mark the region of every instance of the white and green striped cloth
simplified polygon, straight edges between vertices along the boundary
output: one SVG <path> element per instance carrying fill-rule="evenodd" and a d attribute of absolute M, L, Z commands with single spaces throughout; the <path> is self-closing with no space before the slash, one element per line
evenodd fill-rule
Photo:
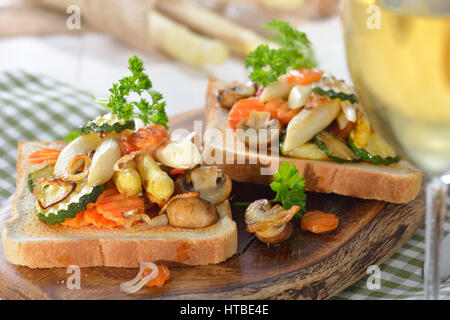
<path fill-rule="evenodd" d="M 66 134 L 79 127 L 82 123 L 99 115 L 102 109 L 94 103 L 88 92 L 74 88 L 66 84 L 42 75 L 34 75 L 21 71 L 0 73 L 0 204 L 15 192 L 16 172 L 17 142 L 21 140 L 30 141 L 49 141 L 62 140 Z M 422 299 L 422 267 L 424 256 L 424 231 L 422 227 L 397 253 L 380 267 L 381 273 L 381 288 L 369 290 L 366 285 L 369 275 L 335 296 L 334 299 Z M 442 284 L 441 293 L 443 299 L 450 299 L 450 280 Z M 450 230 L 450 219 L 446 220 L 445 229 Z"/>

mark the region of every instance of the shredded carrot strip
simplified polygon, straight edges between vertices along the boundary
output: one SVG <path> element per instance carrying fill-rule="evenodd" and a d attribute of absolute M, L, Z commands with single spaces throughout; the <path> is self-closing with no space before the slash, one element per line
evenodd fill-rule
<path fill-rule="evenodd" d="M 155 278 L 149 281 L 145 286 L 149 287 L 156 286 L 160 288 L 170 279 L 170 271 L 166 266 L 162 265 L 157 265 L 159 273 L 158 274 Z M 144 269 L 141 279 L 147 276 L 151 273 L 151 269 Z"/>
<path fill-rule="evenodd" d="M 335 215 L 330 213 L 326 213 L 318 210 L 313 210 L 315 211 L 310 211 L 305 214 L 304 215 L 301 221 L 301 229 L 315 233 L 321 233 L 330 231 L 335 230 L 338 226 L 339 222 L 339 218 Z"/>
<path fill-rule="evenodd" d="M 74 218 L 68 218 L 61 224 L 68 227 L 79 228 L 83 226 L 92 225 L 99 227 L 104 227 L 111 228 L 125 225 L 126 221 L 122 214 L 129 211 L 136 210 L 144 212 L 144 201 L 138 197 L 128 197 L 125 195 L 119 193 L 116 188 L 109 185 L 102 194 L 98 197 L 96 202 L 88 204 L 86 210 L 78 213 Z"/>
<path fill-rule="evenodd" d="M 28 162 L 31 164 L 38 164 L 46 162 L 50 165 L 55 164 L 61 152 L 61 150 L 44 148 L 33 152 L 28 156 Z"/>

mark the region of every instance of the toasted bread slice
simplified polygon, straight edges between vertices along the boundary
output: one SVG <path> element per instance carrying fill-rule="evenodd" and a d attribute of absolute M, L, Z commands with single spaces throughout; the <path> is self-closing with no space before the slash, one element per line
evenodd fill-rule
<path fill-rule="evenodd" d="M 73 229 L 59 225 L 52 226 L 38 220 L 34 210 L 34 196 L 28 191 L 27 184 L 28 174 L 35 169 L 34 165 L 28 165 L 27 160 L 28 154 L 44 147 L 63 149 L 64 143 L 55 143 L 37 142 L 29 143 L 19 142 L 17 169 L 18 173 L 17 190 L 12 205 L 12 219 L 2 227 L 2 235 L 4 250 L 7 260 L 14 264 L 37 268 L 63 267 L 71 265 L 76 265 L 82 267 L 99 266 L 122 267 L 138 267 L 141 262 L 154 262 L 173 263 L 189 265 L 203 265 L 221 262 L 232 256 L 237 250 L 237 230 L 236 223 L 232 219 L 229 201 L 225 201 L 216 206 L 220 215 L 220 220 L 212 226 L 200 229 L 190 229 L 167 226 L 132 232 L 121 227 L 111 229 L 92 227 L 83 227 L 79 229 Z"/>
<path fill-rule="evenodd" d="M 396 203 L 408 203 L 418 195 L 421 187 L 422 173 L 404 160 L 390 165 L 376 165 L 364 162 L 356 163 L 340 163 L 332 161 L 320 161 L 278 156 L 262 155 L 248 149 L 244 151 L 245 164 L 237 164 L 233 161 L 225 161 L 221 164 L 214 164 L 223 169 L 234 181 L 243 181 L 264 184 L 269 184 L 273 179 L 273 175 L 261 175 L 261 168 L 270 166 L 274 161 L 278 161 L 278 165 L 285 161 L 294 163 L 300 173 L 304 175 L 306 180 L 306 190 L 325 193 L 333 193 L 360 198 L 381 200 Z M 241 156 L 235 148 L 226 143 L 218 144 L 211 135 L 220 130 L 225 138 L 225 130 L 230 128 L 228 124 L 228 110 L 221 107 L 218 98 L 218 89 L 226 87 L 227 82 L 216 79 L 210 79 L 207 90 L 206 101 L 206 118 L 207 122 L 204 140 L 204 151 L 207 155 L 222 153 L 224 159 L 236 159 Z"/>

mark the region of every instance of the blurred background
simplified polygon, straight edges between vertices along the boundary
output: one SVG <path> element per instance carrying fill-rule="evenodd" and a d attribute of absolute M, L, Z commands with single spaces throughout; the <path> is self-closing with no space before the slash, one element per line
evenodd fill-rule
<path fill-rule="evenodd" d="M 248 53 L 259 44 L 266 42 L 267 35 L 260 30 L 266 21 L 275 18 L 287 20 L 306 33 L 314 45 L 321 67 L 346 80 L 350 80 L 345 60 L 340 21 L 338 14 L 339 0 L 92 0 L 0 0 L 0 72 L 20 69 L 31 73 L 47 75 L 94 94 L 98 97 L 105 97 L 112 83 L 126 74 L 127 59 L 135 54 L 142 58 L 155 88 L 164 93 L 167 103 L 167 113 L 171 115 L 203 106 L 207 77 L 214 77 L 247 81 L 247 74 L 243 60 Z"/>

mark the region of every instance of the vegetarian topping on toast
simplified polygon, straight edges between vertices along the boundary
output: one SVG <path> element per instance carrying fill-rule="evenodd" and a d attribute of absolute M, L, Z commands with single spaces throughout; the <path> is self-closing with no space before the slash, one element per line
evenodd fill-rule
<path fill-rule="evenodd" d="M 210 226 L 216 223 L 220 218 L 216 205 L 228 199 L 231 189 L 231 179 L 215 167 L 199 168 L 202 159 L 198 146 L 187 138 L 172 139 L 167 130 L 167 121 L 162 94 L 153 89 L 151 81 L 144 72 L 142 61 L 136 57 L 129 59 L 131 75 L 122 79 L 110 89 L 111 94 L 108 100 L 104 99 L 96 100 L 111 112 L 86 123 L 80 130 L 81 135 L 75 137 L 63 150 L 49 149 L 38 150 L 29 155 L 29 163 L 47 165 L 29 174 L 28 185 L 36 200 L 35 210 L 39 219 L 50 224 L 58 223 L 64 227 L 77 228 L 89 226 L 108 228 L 121 227 L 138 231 L 170 225 L 175 227 L 196 229 Z M 173 173 L 183 180 L 182 187 L 175 194 L 175 183 Z M 130 94 L 139 95 L 139 101 L 129 101 Z M 144 93 L 151 98 L 151 102 L 145 99 Z"/>
<path fill-rule="evenodd" d="M 276 128 L 282 135 L 280 150 L 281 154 L 292 157 L 315 160 L 324 160 L 342 162 L 366 161 L 371 163 L 388 165 L 399 160 L 393 149 L 376 133 L 371 129 L 369 134 L 363 123 L 367 121 L 352 87 L 317 68 L 317 62 L 310 42 L 304 33 L 293 28 L 286 22 L 275 19 L 266 24 L 263 30 L 272 30 L 276 32 L 272 39 L 278 47 L 272 48 L 267 45 L 260 45 L 246 57 L 246 66 L 250 71 L 249 78 L 255 83 L 252 87 L 234 82 L 223 88 L 218 88 L 218 102 L 223 108 L 228 109 L 228 126 L 236 132 L 237 137 L 250 148 L 259 147 L 274 148 L 275 137 L 269 135 L 270 129 Z M 250 94 L 256 86 L 258 89 L 254 94 Z"/>

